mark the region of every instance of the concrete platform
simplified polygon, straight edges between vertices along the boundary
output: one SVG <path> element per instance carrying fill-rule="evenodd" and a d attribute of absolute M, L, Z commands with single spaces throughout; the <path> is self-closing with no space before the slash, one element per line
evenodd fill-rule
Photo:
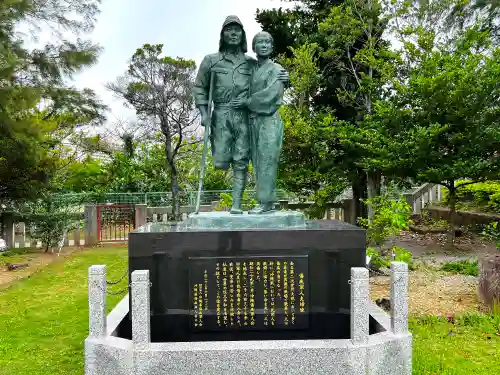
<path fill-rule="evenodd" d="M 350 339 L 328 340 L 285 340 L 152 343 L 149 321 L 149 271 L 135 271 L 132 278 L 132 339 L 119 338 L 119 324 L 129 315 L 129 296 L 125 297 L 107 317 L 102 313 L 106 311 L 106 296 L 100 287 L 106 285 L 105 266 L 92 266 L 89 271 L 90 336 L 85 340 L 85 375 L 189 375 L 194 373 L 200 375 L 251 375 L 262 374 L 285 375 L 412 375 L 412 336 L 407 330 L 407 293 L 408 281 L 407 264 L 394 262 L 391 266 L 392 276 L 391 298 L 393 305 L 390 317 L 368 299 L 368 270 L 361 268 L 353 268 L 351 282 L 351 335 Z M 368 334 L 368 316 L 376 320 L 380 326 L 379 333 Z"/>
<path fill-rule="evenodd" d="M 303 213 L 295 211 L 273 211 L 273 212 L 261 214 L 249 214 L 247 211 L 242 214 L 231 214 L 228 212 L 201 212 L 197 214 L 190 214 L 186 220 L 180 225 L 188 229 L 204 230 L 239 229 L 285 228 L 306 228 L 306 219 Z"/>

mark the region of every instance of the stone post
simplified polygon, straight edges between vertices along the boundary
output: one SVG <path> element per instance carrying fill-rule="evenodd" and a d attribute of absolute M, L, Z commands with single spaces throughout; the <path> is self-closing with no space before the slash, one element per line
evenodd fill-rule
<path fill-rule="evenodd" d="M 97 205 L 86 205 L 84 214 L 85 222 L 85 245 L 89 246 L 93 246 L 98 244 L 98 222 L 99 218 L 97 216 Z"/>
<path fill-rule="evenodd" d="M 369 332 L 369 273 L 368 269 L 361 267 L 353 267 L 351 270 L 351 312 L 350 316 L 351 320 L 351 339 L 354 344 L 363 344 L 368 342 Z"/>
<path fill-rule="evenodd" d="M 145 204 L 137 204 L 134 206 L 135 210 L 135 220 L 134 225 L 135 223 L 135 228 L 139 228 L 147 223 L 147 205 Z"/>
<path fill-rule="evenodd" d="M 391 329 L 394 334 L 408 334 L 408 264 L 404 262 L 391 262 L 391 291 L 390 295 L 391 305 Z"/>
<path fill-rule="evenodd" d="M 88 282 L 89 298 L 89 336 L 93 338 L 100 338 L 105 336 L 107 328 L 106 325 L 106 265 L 94 265 L 89 268 L 88 276 L 89 278 Z"/>
<path fill-rule="evenodd" d="M 131 293 L 132 319 L 132 341 L 136 346 L 145 346 L 149 345 L 151 338 L 150 315 L 150 285 L 149 270 L 137 270 L 132 273 Z"/>

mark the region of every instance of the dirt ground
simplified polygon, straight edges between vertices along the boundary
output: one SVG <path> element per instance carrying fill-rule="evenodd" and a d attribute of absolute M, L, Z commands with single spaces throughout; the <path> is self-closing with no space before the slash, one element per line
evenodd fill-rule
<path fill-rule="evenodd" d="M 468 233 L 462 235 L 456 238 L 455 244 L 454 248 L 450 250 L 445 247 L 446 239 L 446 234 L 442 233 L 434 233 L 420 234 L 412 232 L 402 232 L 398 237 L 389 242 L 390 244 L 403 247 L 412 253 L 415 258 L 423 260 L 427 262 L 440 263 L 453 261 L 463 259 L 476 259 L 480 256 L 497 252 L 494 244 L 485 241 L 474 234 Z"/>
<path fill-rule="evenodd" d="M 410 273 L 409 284 L 409 312 L 413 315 L 426 315 L 445 316 L 449 314 L 456 314 L 473 311 L 481 311 L 485 309 L 478 299 L 476 291 L 477 285 L 477 278 L 470 276 L 445 274 L 427 270 L 418 270 Z M 389 298 L 390 292 L 390 278 L 385 276 L 375 276 L 370 279 L 370 296 L 374 301 L 380 298 Z"/>
<path fill-rule="evenodd" d="M 462 313 L 468 311 L 484 311 L 485 307 L 477 297 L 477 277 L 464 275 L 445 273 L 437 270 L 442 263 L 465 259 L 476 260 L 484 255 L 497 252 L 494 244 L 486 242 L 480 238 L 470 233 L 457 237 L 455 246 L 452 250 L 445 248 L 446 234 L 438 233 L 419 234 L 412 232 L 402 232 L 398 237 L 392 240 L 389 244 L 403 247 L 412 253 L 416 262 L 421 264 L 417 270 L 410 273 L 409 286 L 409 309 L 411 314 L 422 315 L 442 315 Z M 370 278 L 370 293 L 373 300 L 380 298 L 388 298 L 390 289 L 390 278 L 386 276 L 376 276 Z"/>
<path fill-rule="evenodd" d="M 17 254 L 5 256 L 0 252 L 0 289 L 7 286 L 13 282 L 29 276 L 51 263 L 55 261 L 61 261 L 66 257 L 77 251 L 82 251 L 82 248 L 74 247 L 67 247 L 62 249 L 60 254 L 48 252 L 46 253 L 41 249 L 30 249 L 30 251 L 26 253 Z M 21 265 L 26 265 L 28 266 L 12 270 L 8 270 L 8 264 Z"/>

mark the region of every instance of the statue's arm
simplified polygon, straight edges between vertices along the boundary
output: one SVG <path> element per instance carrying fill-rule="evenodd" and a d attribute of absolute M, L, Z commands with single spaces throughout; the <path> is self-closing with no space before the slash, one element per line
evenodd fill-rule
<path fill-rule="evenodd" d="M 208 106 L 210 78 L 211 61 L 210 56 L 206 56 L 201 63 L 196 77 L 193 90 L 195 103 L 196 106 L 200 111 L 202 118 L 208 116 Z"/>
<path fill-rule="evenodd" d="M 252 94 L 248 102 L 248 109 L 252 112 L 264 115 L 270 115 L 277 111 L 282 104 L 284 92 L 284 86 L 283 82 L 280 78 L 281 67 L 275 67 L 267 78 L 266 81 L 270 83 L 263 89 Z"/>

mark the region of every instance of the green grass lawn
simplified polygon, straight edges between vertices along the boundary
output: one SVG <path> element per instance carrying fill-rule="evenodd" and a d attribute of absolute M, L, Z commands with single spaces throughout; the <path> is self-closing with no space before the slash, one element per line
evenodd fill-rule
<path fill-rule="evenodd" d="M 87 283 L 88 267 L 95 264 L 107 264 L 109 280 L 116 280 L 126 271 L 127 261 L 127 252 L 125 247 L 115 247 L 107 249 L 94 249 L 77 253 L 66 259 L 62 258 L 55 263 L 51 264 L 29 278 L 17 282 L 5 290 L 0 290 L 0 375 L 58 375 L 83 374 L 83 343 L 88 333 L 88 294 Z M 122 297 L 108 296 L 108 309 L 112 308 Z M 113 289 L 119 290 L 126 286 L 125 280 Z"/>
<path fill-rule="evenodd" d="M 126 269 L 127 256 L 126 247 L 113 247 L 105 249 L 95 249 L 76 253 L 66 259 L 62 258 L 29 278 L 16 282 L 6 290 L 0 290 L 0 375 L 58 375 L 83 374 L 83 342 L 88 333 L 87 273 L 89 265 L 105 263 L 108 267 L 108 276 L 110 280 L 117 280 Z M 414 374 L 425 375 L 439 374 L 450 375 L 489 375 L 500 374 L 500 338 L 497 334 L 500 328 L 500 316 L 487 316 L 476 314 L 470 314 L 457 319 L 453 325 L 445 319 L 429 318 L 423 319 L 411 318 L 410 328 L 414 336 L 413 350 Z M 108 296 L 108 309 L 112 308 L 122 297 Z M 126 281 L 112 289 L 121 289 L 126 286 Z"/>

